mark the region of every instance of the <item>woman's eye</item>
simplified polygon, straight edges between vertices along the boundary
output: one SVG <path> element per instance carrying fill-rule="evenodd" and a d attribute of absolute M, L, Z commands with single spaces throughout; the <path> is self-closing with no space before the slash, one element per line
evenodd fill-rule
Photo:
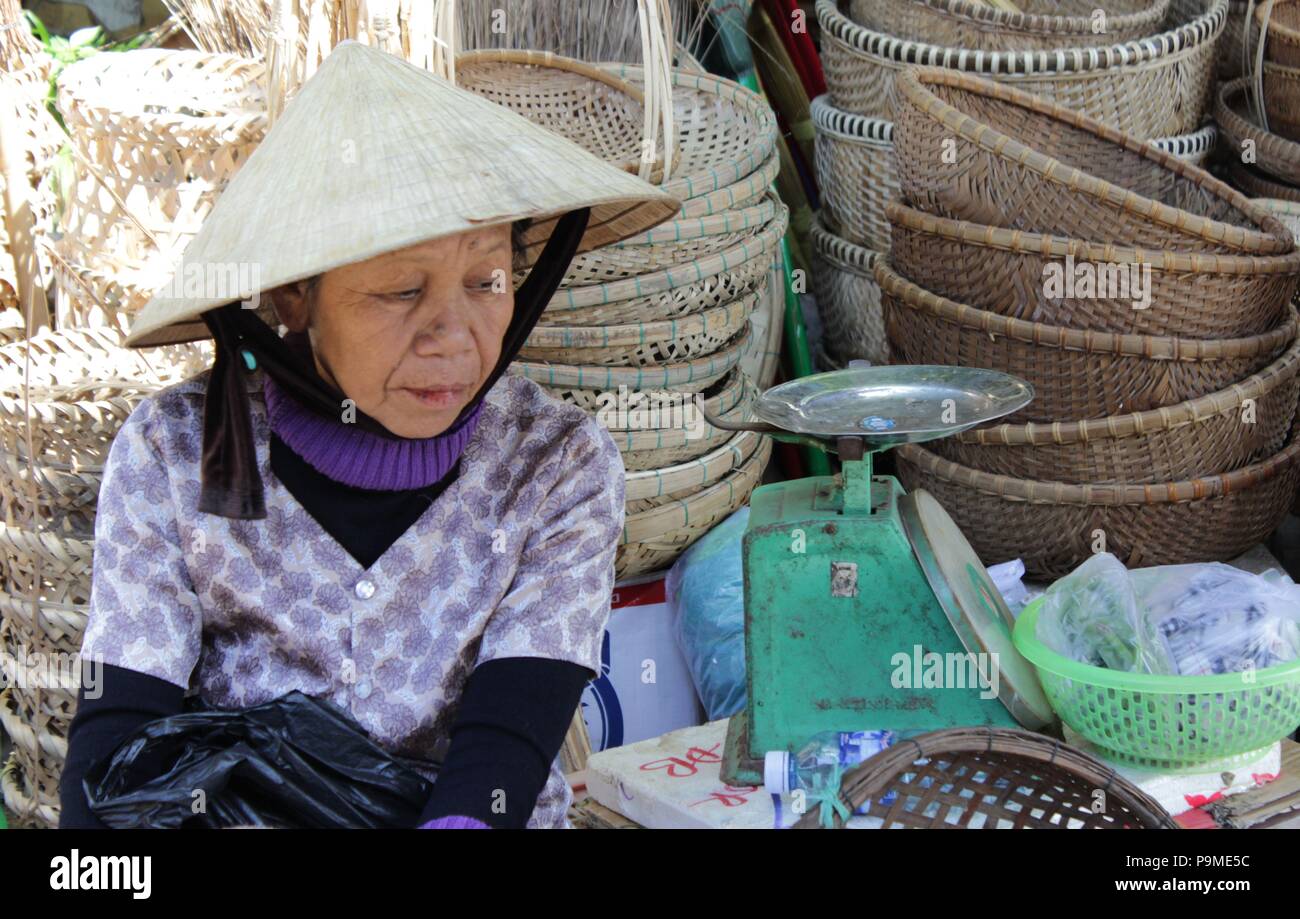
<path fill-rule="evenodd" d="M 492 278 L 484 280 L 472 282 L 470 286 L 473 291 L 484 293 L 493 291 L 495 282 Z"/>
<path fill-rule="evenodd" d="M 394 299 L 403 300 L 413 300 L 418 298 L 423 292 L 423 288 L 416 288 L 397 292 L 389 295 Z"/>

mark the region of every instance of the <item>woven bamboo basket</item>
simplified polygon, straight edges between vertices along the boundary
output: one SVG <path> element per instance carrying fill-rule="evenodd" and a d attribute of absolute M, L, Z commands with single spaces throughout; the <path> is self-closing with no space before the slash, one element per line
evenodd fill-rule
<path fill-rule="evenodd" d="M 736 469 L 740 468 L 756 449 L 762 436 L 754 432 L 732 432 L 732 436 L 720 446 L 697 458 L 667 467 L 630 472 L 625 475 L 628 491 L 626 514 L 632 516 L 664 505 L 714 484 Z"/>
<path fill-rule="evenodd" d="M 644 144 L 645 98 L 641 88 L 594 65 L 544 51 L 514 50 L 477 50 L 457 55 L 455 67 L 456 85 L 492 101 L 565 138 L 608 163 L 635 175 L 639 173 L 647 151 Z M 658 137 L 649 182 L 662 182 L 665 162 L 665 138 Z"/>
<path fill-rule="evenodd" d="M 821 190 L 823 208 L 842 236 L 850 242 L 880 251 L 888 250 L 889 227 L 884 215 L 885 204 L 900 193 L 894 160 L 893 125 L 888 121 L 857 115 L 835 108 L 825 94 L 812 100 L 811 113 L 816 132 L 816 168 Z"/>
<path fill-rule="evenodd" d="M 66 732 L 75 713 L 78 689 L 81 685 L 81 660 L 74 654 L 62 659 L 50 659 L 47 653 L 25 641 L 24 636 L 7 623 L 0 623 L 0 647 L 4 650 L 3 661 L 10 693 L 7 715 L 25 727 L 26 731 L 11 731 L 10 735 L 33 758 L 44 756 L 52 758 L 61 764 L 66 755 Z"/>
<path fill-rule="evenodd" d="M 56 824 L 59 805 L 59 783 L 67 753 L 67 734 L 76 708 L 76 686 L 79 682 L 80 670 L 76 658 L 59 663 L 57 669 L 47 667 L 43 656 L 34 657 L 36 669 L 25 674 L 29 679 L 14 681 L 0 694 L 0 725 L 14 743 L 13 765 L 23 778 L 18 786 L 25 792 L 17 797 L 39 806 L 26 813 L 26 817 L 39 816 L 40 807 L 54 812 L 51 826 Z M 10 668 L 17 662 L 27 663 L 31 650 L 6 622 L 0 621 L 0 651 Z"/>
<path fill-rule="evenodd" d="M 27 644 L 40 651 L 54 653 L 75 654 L 80 651 L 88 616 L 88 606 L 77 604 L 54 603 L 14 595 L 0 589 L 0 627 L 10 626 Z"/>
<path fill-rule="evenodd" d="M 1094 46 L 1133 41 L 1159 33 L 1169 7 L 1169 0 L 1111 0 L 1103 6 L 1095 0 L 1019 0 L 1017 13 L 968 0 L 851 0 L 850 9 L 853 21 L 870 29 L 904 39 L 992 52 L 1004 52 Z"/>
<path fill-rule="evenodd" d="M 768 194 L 780 171 L 780 156 L 774 152 L 755 172 L 729 185 L 684 201 L 678 219 L 701 217 L 750 206 L 764 199 Z"/>
<path fill-rule="evenodd" d="M 89 603 L 92 572 L 93 534 L 88 531 L 74 536 L 30 530 L 17 525 L 0 523 L 0 577 L 10 593 L 60 604 L 74 606 Z"/>
<path fill-rule="evenodd" d="M 1158 139 L 1151 141 L 1156 147 L 1192 165 L 1203 168 L 1213 152 L 1218 138 L 1218 130 L 1211 122 L 1193 133 Z"/>
<path fill-rule="evenodd" d="M 603 326 L 539 326 L 530 334 L 527 345 L 520 351 L 520 358 L 527 361 L 616 366 L 650 366 L 689 360 L 715 352 L 736 336 L 748 321 L 766 290 L 764 285 L 757 290 L 729 303 L 677 319 Z"/>
<path fill-rule="evenodd" d="M 827 353 L 838 360 L 863 359 L 877 364 L 889 361 L 879 289 L 874 277 L 874 265 L 880 254 L 850 242 L 837 235 L 826 226 L 822 214 L 817 214 L 812 225 L 813 257 L 812 285 L 823 326 L 823 343 Z"/>
<path fill-rule="evenodd" d="M 593 326 L 655 321 L 675 318 L 727 303 L 754 290 L 766 275 L 788 224 L 788 209 L 782 204 L 773 219 L 758 233 L 721 252 L 705 256 L 688 263 L 617 281 L 558 290 L 543 315 L 542 323 L 548 325 Z"/>
<path fill-rule="evenodd" d="M 881 819 L 884 828 L 957 829 L 1178 829 L 1178 825 L 1154 799 L 1106 764 L 1087 753 L 1044 735 L 1020 729 L 961 727 L 927 733 L 895 744 L 844 774 L 838 796 L 848 814 L 868 804 L 870 815 Z M 819 828 L 820 808 L 812 808 L 794 827 L 801 829 Z M 1104 808 L 1097 810 L 1098 790 L 1104 791 Z M 842 826 L 842 817 L 833 813 L 834 826 Z"/>
<path fill-rule="evenodd" d="M 928 68 L 908 71 L 897 80 L 900 110 L 895 132 L 901 190 L 908 203 L 941 216 L 1016 229 L 1144 248 L 1267 255 L 1292 251 L 1294 243 L 1275 220 L 1252 206 L 1246 197 L 1204 172 L 1156 148 L 1054 104 L 1003 85 L 957 72 Z"/>
<path fill-rule="evenodd" d="M 1035 398 L 1026 408 L 1008 417 L 1008 423 L 1065 419 L 1084 420 L 1169 406 L 1221 390 L 1263 369 L 1280 355 L 1296 336 L 1295 317 L 1269 332 L 1248 338 L 1204 340 L 1084 331 L 1005 317 L 942 298 L 911 283 L 878 260 L 875 276 L 881 287 L 891 353 L 896 363 L 954 365 L 998 370 L 1023 378 L 1034 386 Z"/>
<path fill-rule="evenodd" d="M 35 784 L 28 779 L 20 763 L 18 754 L 15 750 L 0 770 L 0 788 L 6 808 L 12 817 L 12 829 L 57 829 L 59 818 L 58 800 L 50 801 L 48 793 L 38 800 Z"/>
<path fill-rule="evenodd" d="M 679 393 L 702 392 L 720 380 L 739 363 L 746 350 L 751 347 L 752 330 L 747 324 L 745 330 L 722 350 L 688 362 L 640 367 L 616 367 L 534 363 L 517 361 L 511 365 L 509 371 L 533 380 L 555 397 L 593 413 L 599 410 L 611 394 L 616 396 L 621 386 L 631 390 L 658 390 Z"/>
<path fill-rule="evenodd" d="M 1269 128 L 1283 137 L 1295 141 L 1300 141 L 1300 67 L 1289 67 L 1273 62 L 1264 62 L 1262 78 L 1264 106 Z"/>
<path fill-rule="evenodd" d="M 895 120 L 895 78 L 911 65 L 941 66 L 1006 82 L 1093 117 L 1140 139 L 1170 136 L 1196 131 L 1210 102 L 1215 63 L 1215 43 L 1225 26 L 1228 0 L 1176 0 L 1172 2 L 1165 32 L 1125 44 L 1031 52 L 978 52 L 962 48 L 907 41 L 855 24 L 833 0 L 817 0 L 816 11 L 822 38 L 822 61 L 832 102 L 843 110 L 889 120 Z"/>
<path fill-rule="evenodd" d="M 37 523 L 70 534 L 89 532 L 93 524 L 94 505 L 111 442 L 124 420 L 145 396 L 207 368 L 209 346 L 192 344 L 142 351 L 122 348 L 122 334 L 108 329 L 71 329 L 41 333 L 28 342 L 0 346 L 0 494 L 7 522 L 19 524 Z"/>
<path fill-rule="evenodd" d="M 778 129 L 775 115 L 765 98 L 733 81 L 705 73 L 676 70 L 672 73 L 674 117 L 681 157 L 669 180 L 659 187 L 684 202 L 739 182 L 766 164 L 776 150 Z M 606 71 L 635 85 L 643 84 L 642 67 L 625 64 L 603 64 Z"/>
<path fill-rule="evenodd" d="M 24 142 L 28 185 L 26 197 L 32 211 L 33 229 L 38 247 L 46 241 L 53 228 L 56 207 L 54 190 L 46 175 L 54 158 L 66 137 L 46 108 L 51 66 L 49 57 L 35 46 L 29 51 L 16 47 L 0 51 L 0 69 L 9 87 L 16 93 L 23 116 L 18 127 Z M 0 314 L 5 316 L 4 328 L 22 327 L 22 318 L 6 315 L 19 309 L 17 290 L 17 272 L 11 251 L 7 221 L 0 217 Z M 37 269 L 43 286 L 47 286 L 51 278 L 48 265 L 38 261 Z M 0 191 L 5 186 L 5 176 L 0 173 Z M 19 28 L 27 28 L 20 20 Z"/>
<path fill-rule="evenodd" d="M 634 405 L 629 397 L 630 410 L 621 417 L 609 408 L 618 404 L 612 397 L 603 413 L 598 411 L 597 417 L 606 427 L 621 453 L 626 471 L 635 472 L 680 464 L 704 455 L 716 449 L 733 436 L 734 432 L 715 428 L 708 424 L 698 412 L 700 404 L 714 416 L 737 421 L 746 420 L 756 394 L 755 385 L 738 367 L 704 393 L 693 395 L 689 404 L 696 414 L 687 415 L 681 394 L 657 392 L 638 393 L 639 402 Z M 627 425 L 633 416 L 632 409 L 639 406 L 646 423 L 633 426 L 610 427 L 618 422 Z M 653 421 L 661 422 L 659 426 L 650 426 Z"/>
<path fill-rule="evenodd" d="M 41 251 L 51 266 L 58 283 L 57 296 L 57 325 L 61 328 L 107 328 L 124 333 L 128 331 L 131 319 L 148 301 L 154 291 L 166 283 L 172 269 L 160 253 L 146 261 L 123 266 L 116 270 L 106 270 L 73 263 L 68 260 L 67 244 L 61 239 L 44 245 Z"/>
<path fill-rule="evenodd" d="M 616 555 L 616 577 L 623 578 L 668 567 L 687 548 L 728 515 L 743 506 L 761 479 L 772 450 L 770 438 L 763 437 L 747 461 L 720 480 L 700 490 L 677 495 L 669 502 L 626 517 L 623 536 Z"/>
<path fill-rule="evenodd" d="M 70 265 L 102 271 L 111 277 L 129 271 L 163 284 L 170 274 L 156 265 L 174 268 L 186 244 L 194 235 L 224 187 L 260 142 L 266 127 L 262 90 L 263 63 L 239 57 L 184 50 L 138 50 L 94 56 L 65 68 L 59 79 L 59 106 L 68 126 L 77 178 L 63 222 L 64 235 L 58 249 Z"/>
<path fill-rule="evenodd" d="M 1296 238 L 1300 246 L 1300 202 L 1276 199 L 1261 199 L 1255 203 L 1275 214 L 1288 228 Z"/>
<path fill-rule="evenodd" d="M 1300 3 L 1295 0 L 1261 0 L 1254 5 L 1254 27 L 1257 35 L 1267 21 L 1267 30 L 1265 51 L 1266 59 L 1290 67 L 1300 67 Z"/>
<path fill-rule="evenodd" d="M 1300 186 L 1291 185 L 1275 180 L 1271 176 L 1240 163 L 1229 160 L 1225 165 L 1226 178 L 1233 186 L 1255 199 L 1267 199 L 1291 201 L 1300 201 Z"/>
<path fill-rule="evenodd" d="M 709 214 L 690 217 L 681 217 L 666 221 L 639 235 L 602 248 L 606 250 L 625 249 L 635 249 L 644 246 L 660 246 L 698 239 L 758 231 L 776 218 L 780 205 L 779 197 L 769 191 L 765 191 L 759 200 L 733 209 L 725 209 Z"/>
<path fill-rule="evenodd" d="M 565 274 L 563 285 L 571 287 L 608 283 L 692 263 L 708 256 L 731 249 L 762 232 L 763 228 L 775 218 L 774 212 L 768 221 L 722 234 L 701 236 L 645 245 L 611 245 L 584 253 L 573 260 Z"/>
<path fill-rule="evenodd" d="M 1206 339 L 1233 338 L 1266 333 L 1286 317 L 1289 303 L 1300 282 L 1300 250 L 1278 256 L 1203 255 L 1105 246 L 1074 239 L 1019 232 L 932 216 L 896 202 L 887 211 L 895 230 L 891 261 L 902 277 L 922 282 L 930 292 L 1002 315 L 1076 329 Z M 1088 286 L 1073 286 L 1080 277 Z"/>
<path fill-rule="evenodd" d="M 1264 461 L 1225 474 L 1175 482 L 1141 485 L 1078 485 L 1026 480 L 983 473 L 948 461 L 915 445 L 900 446 L 894 453 L 900 478 L 907 489 L 926 488 L 945 507 L 986 566 L 1020 557 L 1030 578 L 1057 579 L 1093 555 L 1099 544 L 1130 567 L 1228 561 L 1267 538 L 1286 515 L 1300 477 L 1300 441 L 1293 440 L 1284 450 Z"/>
<path fill-rule="evenodd" d="M 1020 425 L 1004 424 L 965 432 L 933 442 L 931 448 L 937 455 L 973 469 L 1025 479 L 1080 484 L 1152 484 L 1230 472 L 1264 460 L 1282 450 L 1295 417 L 1300 385 L 1300 342 L 1297 338 L 1280 358 L 1257 374 L 1207 396 L 1155 410 L 1086 421 Z"/>
<path fill-rule="evenodd" d="M 1250 163 L 1277 179 L 1291 183 L 1300 183 L 1300 143 L 1280 136 L 1259 126 L 1252 118 L 1247 100 L 1248 81 L 1244 78 L 1223 84 L 1216 97 L 1214 117 L 1220 127 L 1225 158 L 1229 166 L 1229 175 L 1236 182 L 1244 173 L 1248 181 L 1242 185 L 1242 190 L 1255 196 L 1262 189 L 1251 180 L 1254 173 L 1244 164 L 1243 157 L 1249 156 Z M 1269 182 L 1267 176 L 1258 176 L 1258 182 Z"/>

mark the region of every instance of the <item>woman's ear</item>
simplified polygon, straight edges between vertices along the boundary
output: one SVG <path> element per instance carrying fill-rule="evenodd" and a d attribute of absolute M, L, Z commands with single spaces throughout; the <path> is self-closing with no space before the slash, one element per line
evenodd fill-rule
<path fill-rule="evenodd" d="M 269 291 L 273 306 L 280 322 L 291 332 L 304 332 L 308 328 L 310 316 L 310 281 L 299 281 L 277 287 Z"/>

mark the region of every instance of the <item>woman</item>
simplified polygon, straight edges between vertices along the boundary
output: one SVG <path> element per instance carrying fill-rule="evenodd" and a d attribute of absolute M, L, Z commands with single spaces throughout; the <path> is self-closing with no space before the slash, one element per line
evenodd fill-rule
<path fill-rule="evenodd" d="M 184 270 L 253 266 L 267 297 L 254 290 L 186 290 L 183 297 L 156 296 L 140 314 L 128 343 L 143 347 L 213 335 L 217 352 L 212 371 L 144 400 L 123 426 L 112 447 L 99 502 L 91 609 L 82 654 L 105 665 L 100 698 L 79 700 L 62 791 L 62 826 L 95 826 L 81 783 L 87 771 L 141 724 L 180 711 L 187 690 L 216 708 L 244 708 L 299 690 L 337 703 L 389 752 L 418 762 L 434 788 L 420 822 L 423 827 L 563 827 L 570 794 L 555 758 L 585 682 L 597 672 L 623 512 L 622 466 L 614 443 L 593 418 L 506 371 L 577 252 L 638 233 L 672 215 L 679 202 L 519 117 L 375 49 L 345 41 L 326 59 L 227 188 L 183 257 Z M 535 265 L 517 291 L 510 288 L 513 270 Z M 201 277 L 248 277 L 249 271 L 206 271 Z M 264 318 L 286 327 L 281 339 Z"/>

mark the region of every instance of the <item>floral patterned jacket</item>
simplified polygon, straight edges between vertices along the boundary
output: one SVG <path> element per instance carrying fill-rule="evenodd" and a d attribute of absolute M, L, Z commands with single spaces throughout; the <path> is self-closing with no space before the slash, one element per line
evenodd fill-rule
<path fill-rule="evenodd" d="M 570 661 L 599 673 L 601 644 L 614 578 L 613 560 L 624 516 L 624 470 L 613 440 L 592 416 L 547 395 L 536 383 L 507 373 L 488 392 L 479 423 L 463 453 L 459 477 L 371 568 L 363 569 L 301 506 L 270 470 L 268 428 L 260 373 L 249 376 L 253 431 L 269 516 L 251 522 L 197 513 L 205 374 L 146 398 L 126 421 L 112 446 L 99 500 L 91 607 L 82 654 L 189 688 L 213 706 L 235 708 L 262 703 L 295 689 L 331 700 L 350 713 L 380 744 L 434 780 L 467 676 L 478 663 L 505 657 L 540 657 Z M 530 827 L 565 827 L 570 792 L 557 761 L 528 821 Z"/>

